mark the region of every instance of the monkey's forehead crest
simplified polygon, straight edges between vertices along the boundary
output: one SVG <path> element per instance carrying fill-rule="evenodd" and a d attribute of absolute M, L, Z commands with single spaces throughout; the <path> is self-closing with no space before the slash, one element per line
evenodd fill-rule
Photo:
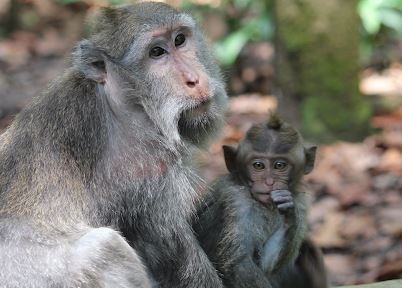
<path fill-rule="evenodd" d="M 164 20 L 162 19 L 158 19 L 158 21 L 148 22 L 141 25 L 141 31 L 144 32 L 153 31 L 157 28 L 162 29 L 166 31 L 173 30 L 183 26 L 188 28 L 193 29 L 196 27 L 196 23 L 192 17 L 190 15 L 186 14 L 179 14 Z"/>
<path fill-rule="evenodd" d="M 288 125 L 284 122 L 281 122 L 280 128 L 272 128 L 263 123 L 252 126 L 247 132 L 244 141 L 250 143 L 256 151 L 264 152 L 265 151 L 270 150 L 274 151 L 278 153 L 285 153 L 289 150 L 300 141 L 300 135 L 297 130 Z"/>
<path fill-rule="evenodd" d="M 271 112 L 269 115 L 267 123 L 267 127 L 271 129 L 279 130 L 284 124 L 283 120 L 280 118 L 278 114 Z"/>
<path fill-rule="evenodd" d="M 140 25 L 146 30 L 152 29 L 156 27 L 166 27 L 173 26 L 176 24 L 180 24 L 191 27 L 195 27 L 195 21 L 190 15 L 183 13 L 164 3 L 158 2 L 140 2 L 140 3 L 121 6 L 124 12 L 128 12 L 129 16 L 132 16 L 134 21 L 138 23 L 147 23 Z"/>

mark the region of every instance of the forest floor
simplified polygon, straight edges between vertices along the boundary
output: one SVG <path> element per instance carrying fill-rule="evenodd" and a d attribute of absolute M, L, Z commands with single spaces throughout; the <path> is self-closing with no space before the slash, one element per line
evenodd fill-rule
<path fill-rule="evenodd" d="M 331 280 L 334 285 L 364 283 L 398 278 L 402 277 L 402 107 L 402 64 L 396 64 L 380 73 L 368 70 L 362 72 L 361 91 L 365 94 L 377 96 L 365 96 L 373 105 L 376 114 L 371 120 L 372 126 L 376 128 L 376 132 L 357 143 L 339 142 L 328 145 L 320 145 L 316 168 L 306 179 L 312 199 L 312 205 L 309 212 L 310 232 L 311 238 L 323 249 Z M 50 30 L 40 39 L 31 33 L 15 33 L 10 39 L 0 40 L 0 133 L 10 124 L 15 114 L 21 109 L 67 66 L 69 61 L 63 54 L 72 49 L 75 40 L 81 32 L 76 28 L 83 24 L 80 17 L 77 21 L 69 21 L 73 27 L 67 27 L 64 35 L 74 35 L 68 38 L 60 38 L 60 34 Z M 274 97 L 257 94 L 249 94 L 231 98 L 222 138 L 212 144 L 208 152 L 203 153 L 198 159 L 202 167 L 201 171 L 208 183 L 226 172 L 221 148 L 221 144 L 235 144 L 252 124 L 266 120 L 268 109 L 275 109 L 276 101 Z"/>

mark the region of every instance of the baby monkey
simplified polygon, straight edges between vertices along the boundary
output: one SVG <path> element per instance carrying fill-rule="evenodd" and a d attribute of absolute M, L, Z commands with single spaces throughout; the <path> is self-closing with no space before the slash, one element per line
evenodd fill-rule
<path fill-rule="evenodd" d="M 226 287 L 302 287 L 317 288 L 327 287 L 325 271 L 320 252 L 315 252 L 311 242 L 305 240 L 306 234 L 306 193 L 301 190 L 301 177 L 313 170 L 317 146 L 305 147 L 301 135 L 292 127 L 283 121 L 275 114 L 271 114 L 267 122 L 253 126 L 239 144 L 237 149 L 230 146 L 223 146 L 225 161 L 230 174 L 219 178 L 206 197 L 206 206 L 197 213 L 199 218 L 194 228 L 201 245 L 221 274 Z M 300 265 L 321 265 L 315 270 L 310 267 L 296 267 Z M 306 255 L 299 255 L 299 251 L 307 250 Z M 311 270 L 311 275 L 299 275 Z M 304 256 L 307 259 L 296 259 Z M 306 249 L 300 249 L 303 244 Z"/>

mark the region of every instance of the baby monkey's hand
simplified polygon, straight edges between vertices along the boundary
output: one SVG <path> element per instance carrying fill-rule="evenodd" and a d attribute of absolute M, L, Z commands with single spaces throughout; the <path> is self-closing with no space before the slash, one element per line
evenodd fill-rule
<path fill-rule="evenodd" d="M 293 211 L 294 205 L 293 198 L 291 192 L 288 190 L 275 190 L 271 192 L 271 196 L 274 203 L 279 210 L 280 213 L 283 214 Z"/>

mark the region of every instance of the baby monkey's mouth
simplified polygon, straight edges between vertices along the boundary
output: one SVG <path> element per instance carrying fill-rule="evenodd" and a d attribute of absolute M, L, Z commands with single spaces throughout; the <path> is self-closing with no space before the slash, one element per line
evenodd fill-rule
<path fill-rule="evenodd" d="M 252 195 L 256 200 L 265 204 L 267 204 L 272 201 L 271 192 L 272 191 L 263 192 L 251 193 Z"/>

